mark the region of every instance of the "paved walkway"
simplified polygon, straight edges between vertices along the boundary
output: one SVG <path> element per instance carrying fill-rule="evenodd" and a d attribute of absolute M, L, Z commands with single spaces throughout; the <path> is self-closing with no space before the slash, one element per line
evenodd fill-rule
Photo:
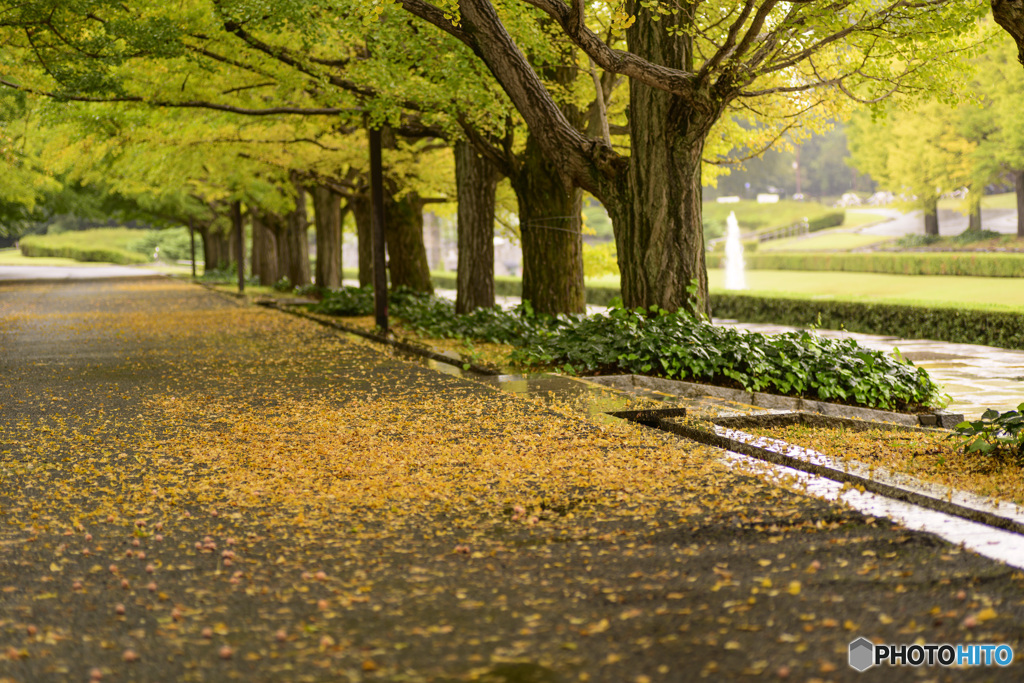
<path fill-rule="evenodd" d="M 641 683 L 703 679 L 864 680 L 847 665 L 848 644 L 859 636 L 890 643 L 1009 643 L 1018 653 L 1024 645 L 1024 577 L 997 562 L 724 465 L 708 450 L 626 425 L 600 426 L 484 386 L 401 361 L 309 322 L 236 302 L 191 285 L 160 279 L 0 286 L 0 680 L 355 681 L 596 681 Z M 1018 659 L 1009 669 L 887 668 L 884 680 L 1020 680 L 1024 666 Z"/>
<path fill-rule="evenodd" d="M 2 265 L 0 269 L 0 281 L 53 280 L 86 280 L 110 278 L 129 278 L 161 276 L 161 273 L 145 268 L 113 265 L 75 266 L 22 266 Z"/>

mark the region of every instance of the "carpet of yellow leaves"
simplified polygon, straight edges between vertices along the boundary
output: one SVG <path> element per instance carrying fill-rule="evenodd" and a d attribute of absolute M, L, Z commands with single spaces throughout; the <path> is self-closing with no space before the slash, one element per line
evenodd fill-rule
<path fill-rule="evenodd" d="M 844 680 L 846 644 L 859 634 L 895 642 L 1021 642 L 1024 579 L 1004 567 L 936 541 L 725 468 L 711 450 L 627 425 L 599 425 L 467 380 L 446 376 L 342 338 L 315 323 L 234 302 L 195 287 L 167 281 L 0 287 L 0 680 L 349 681 L 669 681 L 770 676 L 800 680 Z M 893 671 L 892 680 L 922 680 L 910 669 Z"/>

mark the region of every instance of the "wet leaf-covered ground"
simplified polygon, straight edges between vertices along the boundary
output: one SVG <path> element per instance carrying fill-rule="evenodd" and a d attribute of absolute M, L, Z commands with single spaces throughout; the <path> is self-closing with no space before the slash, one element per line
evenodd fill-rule
<path fill-rule="evenodd" d="M 904 667 L 858 674 L 846 664 L 848 643 L 860 636 L 891 643 L 1009 642 L 1019 653 L 1024 635 L 1024 578 L 1019 572 L 925 536 L 724 468 L 707 448 L 629 426 L 603 427 L 462 379 L 446 376 L 347 340 L 312 322 L 249 306 L 181 282 L 118 282 L 4 285 L 0 295 L 0 681 L 557 681 L 822 680 L 1021 680 L 1021 665 L 959 670 Z"/>
<path fill-rule="evenodd" d="M 992 455 L 965 452 L 959 441 L 946 431 L 909 431 L 874 429 L 861 431 L 844 428 L 832 428 L 793 425 L 776 428 L 750 428 L 745 431 L 813 449 L 825 454 L 859 461 L 869 466 L 877 466 L 936 484 L 963 489 L 983 495 L 1024 505 L 1024 468 L 1011 452 L 1000 452 Z"/>

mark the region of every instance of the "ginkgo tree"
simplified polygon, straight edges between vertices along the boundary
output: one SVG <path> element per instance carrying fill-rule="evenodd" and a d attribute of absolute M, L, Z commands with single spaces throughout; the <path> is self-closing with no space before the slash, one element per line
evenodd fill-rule
<path fill-rule="evenodd" d="M 969 186 L 974 175 L 973 156 L 976 144 L 963 136 L 960 110 L 939 102 L 926 102 L 913 107 L 892 107 L 887 116 L 875 117 L 866 112 L 854 117 L 849 128 L 849 144 L 852 164 L 860 171 L 869 175 L 883 187 L 903 196 L 924 211 L 924 235 L 939 235 L 938 201 L 945 194 Z"/>
<path fill-rule="evenodd" d="M 943 0 L 918 4 L 900 0 L 796 3 L 761 0 L 680 4 L 652 0 L 599 3 L 582 0 L 528 0 L 493 3 L 488 0 L 392 0 L 408 12 L 444 30 L 465 43 L 484 62 L 520 112 L 547 157 L 560 169 L 564 183 L 580 185 L 602 200 L 614 221 L 623 299 L 628 306 L 655 305 L 671 309 L 689 305 L 699 312 L 709 312 L 701 217 L 702 162 L 710 134 L 732 105 L 760 101 L 781 102 L 792 112 L 846 97 L 873 102 L 896 92 L 952 91 L 967 39 L 962 37 L 988 9 L 984 2 Z M 518 46 L 517 17 L 540 10 L 552 24 L 545 37 L 557 49 L 578 49 L 603 70 L 629 78 L 629 155 L 579 131 L 562 113 L 534 67 Z M 624 49 L 607 45 L 589 23 L 598 8 L 611 6 L 626 37 Z M 688 302 L 691 282 L 696 284 L 695 301 Z M 384 1 L 366 4 L 377 14 Z"/>

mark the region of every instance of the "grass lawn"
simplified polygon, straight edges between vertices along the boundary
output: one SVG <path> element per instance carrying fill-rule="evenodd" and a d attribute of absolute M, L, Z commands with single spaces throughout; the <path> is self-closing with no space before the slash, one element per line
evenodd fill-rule
<path fill-rule="evenodd" d="M 761 243 L 758 247 L 758 251 L 846 251 L 891 240 L 890 236 L 865 235 L 854 233 L 830 230 L 811 234 L 802 238 L 787 238 Z"/>
<path fill-rule="evenodd" d="M 852 210 L 846 210 L 845 217 L 841 228 L 849 228 L 862 226 L 879 222 L 885 220 L 885 216 L 873 212 Z"/>
<path fill-rule="evenodd" d="M 987 208 L 993 209 L 997 208 L 1004 209 L 1017 209 L 1016 193 L 1011 192 L 985 196 L 982 200 L 982 206 L 983 210 Z"/>
<path fill-rule="evenodd" d="M 779 296 L 808 297 L 824 299 L 866 300 L 948 306 L 970 305 L 975 308 L 1007 309 L 1024 310 L 1024 280 L 1017 278 L 993 278 L 950 276 L 916 276 L 864 273 L 753 270 L 746 273 L 748 289 L 743 293 Z M 715 292 L 724 292 L 724 271 L 720 269 L 708 269 L 709 287 Z"/>

